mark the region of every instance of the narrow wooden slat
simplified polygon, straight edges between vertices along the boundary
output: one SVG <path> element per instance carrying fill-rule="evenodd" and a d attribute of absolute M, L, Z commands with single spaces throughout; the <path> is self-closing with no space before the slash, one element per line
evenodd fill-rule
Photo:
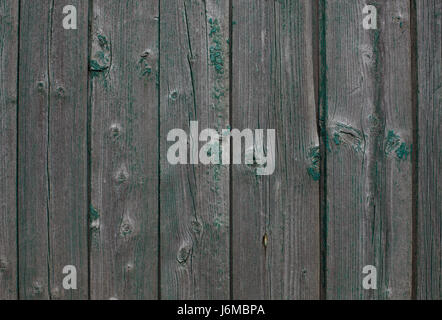
<path fill-rule="evenodd" d="M 90 69 L 90 77 L 92 82 L 91 113 L 91 205 L 90 212 L 91 250 L 90 254 L 91 272 L 91 299 L 157 299 L 158 245 L 158 116 L 158 92 L 156 84 L 158 68 L 158 1 L 121 1 L 93 0 Z"/>
<path fill-rule="evenodd" d="M 173 129 L 182 129 L 189 133 L 190 121 L 199 121 L 199 131 L 209 128 L 219 131 L 229 127 L 229 12 L 228 1 L 215 1 L 163 0 L 161 4 L 160 43 L 161 61 L 160 84 L 160 108 L 161 130 L 160 136 L 161 164 L 161 298 L 166 299 L 229 299 L 229 167 L 220 165 L 171 165 L 167 160 L 167 150 L 173 143 L 167 141 L 168 132 Z"/>
<path fill-rule="evenodd" d="M 87 299 L 88 286 L 87 235 L 87 142 L 86 135 L 87 113 L 87 55 L 88 5 L 83 1 L 40 1 L 21 1 L 20 32 L 19 115 L 19 262 L 20 297 L 26 299 Z M 63 7 L 69 4 L 77 7 L 78 21 L 78 30 L 65 30 L 62 25 Z M 77 268 L 78 290 L 66 290 L 62 288 L 63 267 L 67 265 L 73 265 Z"/>
<path fill-rule="evenodd" d="M 233 3 L 232 95 L 233 128 L 244 129 L 276 129 L 276 168 L 274 174 L 267 176 L 257 176 L 257 167 L 248 165 L 233 165 L 232 169 L 233 269 L 233 299 L 319 299 L 319 143 L 317 129 L 314 75 L 313 32 L 314 2 L 305 0 L 286 1 L 245 0 Z"/>
<path fill-rule="evenodd" d="M 16 248 L 17 250 L 16 237 L 17 228 L 16 219 L 16 158 L 17 136 L 16 127 L 17 97 L 17 68 L 18 46 L 18 11 L 19 2 L 16 0 L 7 0 L 0 3 L 0 300 L 11 299 L 17 299 L 17 269 Z"/>
<path fill-rule="evenodd" d="M 326 299 L 409 299 L 411 294 L 412 197 L 412 173 L 411 160 L 412 128 L 410 10 L 408 0 L 384 1 L 370 1 L 378 10 L 378 30 L 364 30 L 362 23 L 365 16 L 362 12 L 367 1 L 341 0 L 321 0 L 322 21 L 321 34 L 322 77 L 321 82 L 321 115 L 326 127 L 326 133 L 323 138 L 326 152 L 325 202 L 326 252 Z M 377 290 L 364 290 L 362 286 L 364 275 L 362 271 L 365 264 L 377 267 Z"/>
<path fill-rule="evenodd" d="M 441 150 L 442 138 L 442 8 L 442 2 L 438 0 L 416 0 L 417 19 L 418 93 L 418 167 L 418 171 L 417 250 L 417 299 L 442 299 L 442 294 L 442 174 L 442 154 Z"/>

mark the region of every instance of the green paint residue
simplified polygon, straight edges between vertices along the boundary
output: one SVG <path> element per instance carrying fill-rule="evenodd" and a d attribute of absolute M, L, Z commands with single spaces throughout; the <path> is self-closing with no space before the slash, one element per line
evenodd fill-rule
<path fill-rule="evenodd" d="M 91 204 L 89 212 L 90 220 L 90 226 L 91 228 L 94 232 L 99 230 L 100 227 L 99 214 L 98 212 Z"/>
<path fill-rule="evenodd" d="M 211 97 L 213 100 L 210 105 L 216 114 L 217 120 L 216 130 L 220 130 L 224 127 L 225 111 L 226 109 L 225 100 L 228 95 L 228 90 L 226 86 L 226 73 L 225 69 L 227 64 L 225 62 L 226 51 L 228 50 L 228 44 L 221 30 L 221 27 L 217 19 L 212 17 L 208 19 L 210 44 L 209 49 L 209 59 L 208 63 L 215 70 L 213 86 L 211 89 Z"/>
<path fill-rule="evenodd" d="M 320 177 L 320 173 L 315 169 L 310 167 L 309 169 L 308 167 L 308 174 L 312 177 L 314 181 L 319 181 Z"/>
<path fill-rule="evenodd" d="M 385 153 L 388 155 L 400 145 L 400 137 L 396 134 L 395 134 L 393 130 L 390 130 L 387 135 L 385 143 Z"/>
<path fill-rule="evenodd" d="M 152 73 L 152 68 L 148 63 L 145 57 L 141 57 L 139 61 L 138 60 L 138 65 L 137 67 L 139 74 L 140 77 L 150 76 Z"/>
<path fill-rule="evenodd" d="M 100 74 L 100 72 L 91 70 L 91 71 L 90 75 L 91 73 L 91 78 L 94 79 L 94 78 L 98 78 Z"/>
<path fill-rule="evenodd" d="M 221 170 L 221 166 L 219 165 L 214 165 L 213 172 L 213 177 L 215 184 L 214 190 L 217 194 L 220 190 L 220 186 L 219 184 L 221 180 L 220 181 Z"/>
<path fill-rule="evenodd" d="M 103 71 L 109 68 L 110 60 L 110 59 L 109 55 L 101 51 L 99 51 L 94 55 L 95 59 L 91 59 L 90 62 L 90 66 L 92 71 Z"/>
<path fill-rule="evenodd" d="M 407 160 L 409 153 L 410 155 L 411 149 L 405 143 L 401 143 L 400 147 L 396 150 L 396 154 L 398 159 L 403 160 L 401 159 Z"/>
<path fill-rule="evenodd" d="M 110 53 L 110 46 L 109 42 L 105 36 L 99 34 L 94 42 L 93 47 L 95 52 L 93 56 L 90 60 L 90 67 L 91 71 L 96 72 L 101 72 L 109 68 L 111 62 Z"/>
<path fill-rule="evenodd" d="M 405 142 L 401 141 L 401 140 L 400 136 L 396 134 L 393 130 L 390 130 L 387 135 L 385 141 L 385 153 L 388 155 L 392 152 L 394 151 L 398 160 L 407 160 L 409 155 L 411 152 L 411 144 L 409 147 Z"/>
<path fill-rule="evenodd" d="M 217 19 L 215 19 L 209 18 L 209 23 L 211 27 L 211 30 L 209 34 L 210 37 L 220 31 L 220 27 L 219 27 Z"/>
<path fill-rule="evenodd" d="M 219 131 L 224 128 L 225 124 L 226 99 L 228 98 L 228 89 L 226 85 L 226 66 L 225 57 L 229 55 L 226 54 L 230 41 L 221 30 L 221 25 L 217 19 L 211 17 L 207 19 L 208 25 L 208 37 L 210 41 L 208 49 L 208 64 L 211 69 L 212 86 L 210 90 L 210 95 L 211 101 L 210 106 L 216 116 L 217 121 L 215 128 Z M 222 219 L 223 213 L 218 211 L 222 206 L 222 197 L 218 196 L 222 191 L 222 179 L 224 170 L 222 164 L 221 154 L 219 151 L 219 141 L 213 141 L 211 146 L 207 151 L 207 156 L 210 157 L 216 156 L 219 163 L 211 166 L 210 173 L 212 183 L 210 187 L 211 192 L 217 195 L 215 201 L 211 207 L 211 211 L 216 216 L 220 216 L 220 219 L 216 219 L 214 223 L 214 227 L 219 230 L 223 225 Z"/>
<path fill-rule="evenodd" d="M 215 86 L 212 93 L 212 97 L 215 99 L 219 100 L 220 98 L 224 96 L 225 92 L 226 91 L 222 88 L 221 88 Z"/>
<path fill-rule="evenodd" d="M 314 181 L 318 181 L 320 178 L 320 151 L 319 147 L 315 147 L 310 149 L 309 155 L 308 155 L 311 161 L 311 166 L 307 168 L 307 171 Z"/>
<path fill-rule="evenodd" d="M 334 133 L 333 140 L 336 145 L 340 145 L 341 143 L 341 139 L 338 133 Z"/>
<path fill-rule="evenodd" d="M 176 100 L 178 97 L 178 93 L 175 91 L 173 91 L 169 96 L 172 100 Z"/>
<path fill-rule="evenodd" d="M 99 34 L 97 37 L 97 38 L 99 42 L 100 46 L 105 47 L 109 47 L 109 43 L 107 39 L 104 35 Z"/>
<path fill-rule="evenodd" d="M 102 71 L 106 69 L 107 67 L 100 65 L 100 63 L 96 60 L 91 60 L 90 62 L 90 66 L 93 71 Z"/>
<path fill-rule="evenodd" d="M 218 215 L 217 217 L 215 217 L 213 224 L 217 231 L 220 231 L 222 226 L 223 226 L 222 217 L 221 219 Z"/>
<path fill-rule="evenodd" d="M 393 19 L 393 21 L 398 22 L 399 22 L 399 27 L 402 28 L 403 26 L 403 22 L 400 16 L 396 16 L 398 17 L 392 17 Z"/>
<path fill-rule="evenodd" d="M 212 40 L 212 46 L 210 46 L 209 51 L 210 62 L 214 67 L 217 73 L 222 74 L 224 73 L 224 57 L 222 47 L 222 37 L 220 33 L 220 27 L 217 19 L 209 18 L 210 31 L 209 36 Z"/>
<path fill-rule="evenodd" d="M 99 214 L 97 210 L 91 205 L 90 208 L 90 217 L 91 221 L 94 221 L 99 219 Z"/>

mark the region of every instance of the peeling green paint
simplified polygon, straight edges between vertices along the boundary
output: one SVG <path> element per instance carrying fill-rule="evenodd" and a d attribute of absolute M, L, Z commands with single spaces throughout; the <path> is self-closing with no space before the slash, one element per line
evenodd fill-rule
<path fill-rule="evenodd" d="M 400 144 L 400 137 L 396 134 L 395 134 L 393 130 L 390 130 L 387 135 L 385 142 L 385 152 L 387 155 L 389 154 L 397 148 Z"/>
<path fill-rule="evenodd" d="M 107 67 L 102 65 L 96 60 L 91 60 L 90 62 L 90 66 L 92 71 L 97 71 L 97 72 L 106 70 L 107 68 Z"/>
<path fill-rule="evenodd" d="M 210 105 L 212 109 L 216 112 L 217 122 L 216 128 L 220 130 L 224 125 L 223 121 L 225 108 L 225 100 L 228 96 L 228 91 L 226 79 L 226 67 L 229 64 L 225 62 L 225 57 L 228 57 L 228 38 L 225 38 L 225 33 L 221 31 L 221 26 L 216 18 L 208 17 L 210 45 L 208 49 L 209 51 L 209 59 L 208 64 L 215 70 L 213 86 L 211 89 L 211 97 L 213 101 Z"/>
<path fill-rule="evenodd" d="M 100 216 L 98 211 L 91 205 L 90 206 L 89 214 L 90 218 L 90 227 L 94 232 L 99 230 L 100 228 L 100 219 L 99 221 Z"/>
<path fill-rule="evenodd" d="M 311 148 L 308 156 L 311 162 L 311 167 L 310 165 L 307 169 L 308 174 L 311 176 L 314 181 L 318 181 L 320 178 L 320 148 L 318 147 L 315 147 Z"/>
<path fill-rule="evenodd" d="M 142 57 L 138 62 L 137 68 L 139 72 L 139 76 L 141 77 L 145 77 L 145 76 L 149 77 L 152 73 L 152 68 L 148 63 L 145 57 Z"/>
<path fill-rule="evenodd" d="M 400 147 L 395 151 L 398 159 L 403 160 L 407 160 L 408 156 L 411 152 L 411 148 L 408 147 L 405 143 L 401 143 Z"/>
<path fill-rule="evenodd" d="M 94 221 L 99 219 L 99 214 L 97 210 L 91 205 L 90 208 L 90 215 L 91 221 Z"/>
<path fill-rule="evenodd" d="M 225 90 L 221 88 L 219 88 L 215 86 L 213 90 L 212 95 L 213 98 L 218 100 L 225 95 Z"/>
<path fill-rule="evenodd" d="M 94 52 L 93 56 L 91 58 L 89 63 L 91 71 L 102 72 L 110 67 L 111 59 L 111 54 L 110 43 L 104 35 L 98 34 L 93 44 Z"/>
<path fill-rule="evenodd" d="M 109 48 L 109 43 L 107 39 L 104 35 L 99 34 L 98 33 L 97 38 L 101 47 L 108 48 Z"/>
<path fill-rule="evenodd" d="M 385 139 L 384 146 L 385 154 L 388 155 L 394 151 L 398 160 L 407 160 L 410 153 L 411 153 L 412 145 L 408 146 L 405 142 L 401 140 L 400 136 L 396 134 L 393 130 L 390 130 L 387 135 Z"/>
<path fill-rule="evenodd" d="M 338 133 L 334 133 L 333 140 L 336 145 L 340 145 L 341 144 L 341 140 L 339 135 Z"/>
<path fill-rule="evenodd" d="M 224 57 L 222 48 L 221 43 L 222 45 L 222 37 L 220 33 L 220 27 L 217 19 L 209 18 L 210 31 L 209 36 L 212 40 L 213 45 L 209 49 L 209 56 L 211 65 L 213 65 L 217 73 L 224 74 Z"/>

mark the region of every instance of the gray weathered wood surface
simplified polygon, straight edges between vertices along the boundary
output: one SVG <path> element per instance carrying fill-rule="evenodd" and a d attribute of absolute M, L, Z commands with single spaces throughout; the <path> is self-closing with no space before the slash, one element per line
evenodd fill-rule
<path fill-rule="evenodd" d="M 325 194 L 326 270 L 326 297 L 331 299 L 380 298 L 411 298 L 412 170 L 410 153 L 412 141 L 411 58 L 409 0 L 373 1 L 378 11 L 378 30 L 364 30 L 362 26 L 364 1 L 331 0 L 322 2 L 322 10 L 321 67 L 324 71 L 321 75 L 321 114 L 324 125 L 324 140 L 326 163 Z M 363 289 L 361 283 L 363 275 L 362 270 L 365 265 L 376 265 L 378 273 L 378 287 L 376 291 Z"/>
<path fill-rule="evenodd" d="M 378 11 L 378 30 L 363 30 L 365 0 L 125 0 L 1 0 L 0 5 L 0 299 L 430 299 L 440 299 L 442 275 L 441 114 L 442 4 L 440 0 L 372 0 Z M 201 129 L 276 129 L 276 170 L 271 176 L 257 175 L 258 165 L 172 165 L 167 161 L 168 133 L 172 128 L 189 132 L 191 121 L 197 121 Z M 378 267 L 378 290 L 362 289 L 362 268 L 368 264 Z M 69 4 L 77 7 L 78 30 L 64 30 L 62 7 Z M 62 285 L 64 265 L 77 266 L 78 290 L 65 290 Z"/>
<path fill-rule="evenodd" d="M 417 212 L 417 266 L 416 282 L 418 299 L 442 299 L 442 185 L 442 149 L 441 145 L 442 137 L 442 2 L 437 0 L 417 0 L 417 50 L 418 112 L 417 135 L 418 133 L 417 166 L 418 177 L 417 196 L 418 203 Z"/>
<path fill-rule="evenodd" d="M 20 299 L 48 299 L 87 298 L 88 287 L 87 228 L 87 83 L 87 28 L 88 4 L 81 0 L 67 1 L 21 1 L 20 17 L 19 103 L 18 114 L 19 124 L 18 173 L 18 198 L 19 278 Z M 79 28 L 76 32 L 67 33 L 61 26 L 63 7 L 69 3 L 76 6 L 78 12 Z M 63 270 L 64 265 L 73 265 L 77 267 L 78 277 L 78 290 L 67 291 L 62 288 Z"/>
<path fill-rule="evenodd" d="M 0 5 L 0 299 L 17 299 L 17 262 L 16 249 L 17 225 L 16 216 L 17 212 L 16 203 L 16 159 L 17 137 L 17 71 L 18 43 L 19 1 L 3 1 Z"/>
<path fill-rule="evenodd" d="M 229 167 L 220 165 L 191 165 L 171 166 L 166 159 L 167 150 L 171 143 L 167 141 L 167 134 L 171 129 L 180 128 L 189 133 L 190 121 L 198 121 L 200 131 L 209 128 L 219 131 L 228 127 L 229 121 L 229 7 L 227 1 L 187 1 L 165 0 L 161 2 L 160 15 L 160 111 L 160 201 L 161 299 L 229 299 Z"/>
<path fill-rule="evenodd" d="M 364 1 L 336 1 L 325 1 L 323 25 L 325 37 L 321 43 L 324 54 L 321 68 L 326 68 L 325 79 L 321 79 L 323 93 L 321 103 L 325 128 L 324 142 L 326 157 L 325 196 L 326 260 L 326 297 L 334 299 L 376 298 L 389 299 L 397 298 L 404 299 L 411 298 L 411 247 L 412 189 L 411 160 L 412 128 L 410 32 L 409 1 L 378 1 L 374 3 L 378 10 L 378 30 L 363 30 L 362 25 Z M 376 291 L 362 290 L 362 270 L 365 265 L 375 265 L 378 271 L 378 287 Z"/>
<path fill-rule="evenodd" d="M 158 297 L 157 269 L 158 265 L 158 141 L 158 90 L 156 84 L 156 75 L 158 71 L 158 1 L 115 1 L 93 1 L 90 68 L 91 90 L 91 202 L 89 222 L 90 234 L 90 261 L 91 299 L 154 299 Z"/>
<path fill-rule="evenodd" d="M 311 1 L 238 1 L 233 7 L 232 72 L 232 127 L 241 130 L 246 128 L 259 129 L 276 129 L 276 170 L 271 176 L 257 175 L 258 165 L 232 166 L 232 263 L 233 299 L 319 299 L 319 142 L 317 124 L 314 77 L 313 32 L 313 6 Z"/>

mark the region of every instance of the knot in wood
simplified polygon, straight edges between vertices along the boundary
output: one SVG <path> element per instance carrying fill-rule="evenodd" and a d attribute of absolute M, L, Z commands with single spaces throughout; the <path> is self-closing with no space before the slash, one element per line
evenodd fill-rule
<path fill-rule="evenodd" d="M 187 261 L 190 255 L 192 248 L 190 245 L 184 245 L 179 249 L 177 257 L 177 261 L 181 264 L 186 264 Z"/>
<path fill-rule="evenodd" d="M 122 128 L 120 124 L 116 123 L 115 123 L 110 126 L 110 135 L 112 138 L 116 138 L 120 136 L 121 134 Z"/>

